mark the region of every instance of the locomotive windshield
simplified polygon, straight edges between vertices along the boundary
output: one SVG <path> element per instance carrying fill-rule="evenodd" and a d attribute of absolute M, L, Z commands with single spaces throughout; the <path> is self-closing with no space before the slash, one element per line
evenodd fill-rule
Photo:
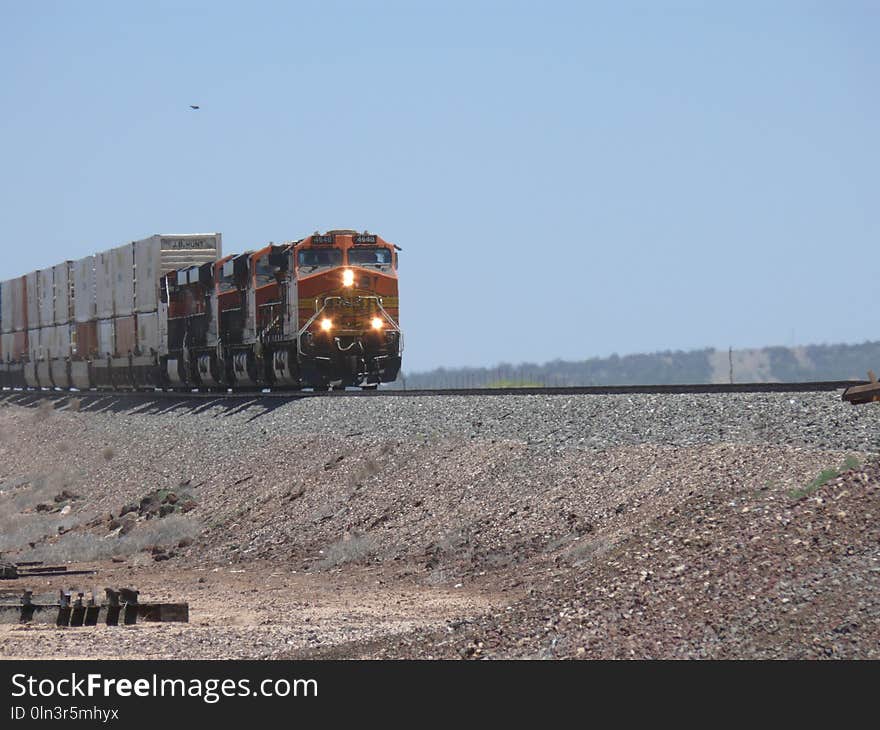
<path fill-rule="evenodd" d="M 256 286 L 264 286 L 276 282 L 275 272 L 276 268 L 270 265 L 268 256 L 264 256 L 258 260 L 255 273 L 256 281 Z"/>
<path fill-rule="evenodd" d="M 371 247 L 355 247 L 348 250 L 348 260 L 350 265 L 367 266 L 374 266 L 383 268 L 392 266 L 392 254 L 391 250 L 387 248 Z"/>
<path fill-rule="evenodd" d="M 232 273 L 228 274 L 229 275 L 224 274 L 219 278 L 218 286 L 220 293 L 224 293 L 236 289 L 235 279 Z"/>
<path fill-rule="evenodd" d="M 306 274 L 321 268 L 333 267 L 342 265 L 342 253 L 341 249 L 335 248 L 312 248 L 300 250 L 298 254 L 298 264 L 300 269 L 304 269 Z"/>
<path fill-rule="evenodd" d="M 224 261 L 222 266 L 218 267 L 218 289 L 221 294 L 230 291 L 237 289 L 236 284 L 234 271 L 235 267 L 233 258 L 232 257 Z"/>

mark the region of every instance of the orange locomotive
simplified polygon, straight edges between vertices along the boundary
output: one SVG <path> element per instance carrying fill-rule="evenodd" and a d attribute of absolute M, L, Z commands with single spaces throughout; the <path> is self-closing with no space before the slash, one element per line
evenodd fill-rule
<path fill-rule="evenodd" d="M 277 245 L 168 273 L 163 280 L 159 298 L 167 308 L 167 344 L 164 354 L 163 384 L 175 387 L 248 388 L 272 386 L 326 388 L 352 386 L 370 388 L 395 380 L 401 367 L 402 335 L 399 325 L 397 255 L 399 248 L 374 234 L 335 229 L 324 234 L 316 233 L 296 242 Z"/>

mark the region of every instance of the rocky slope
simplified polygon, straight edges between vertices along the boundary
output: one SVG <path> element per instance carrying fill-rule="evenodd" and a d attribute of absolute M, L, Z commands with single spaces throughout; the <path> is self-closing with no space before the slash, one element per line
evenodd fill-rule
<path fill-rule="evenodd" d="M 298 641 L 302 627 L 290 625 L 291 642 L 268 640 L 275 618 L 260 614 L 251 639 L 239 638 L 234 656 L 373 656 L 580 657 L 877 656 L 878 557 L 876 453 L 880 408 L 850 406 L 827 393 L 702 396 L 526 396 L 471 398 L 312 398 L 296 401 L 134 402 L 121 396 L 37 402 L 33 397 L 6 396 L 0 408 L 0 549 L 14 559 L 71 560 L 127 569 L 132 580 L 160 587 L 162 577 L 200 569 L 295 576 L 299 591 L 311 580 L 319 596 L 330 581 L 344 580 L 356 602 L 377 606 L 376 587 L 399 589 L 412 599 L 415 620 L 419 600 L 443 606 L 426 621 L 397 619 L 384 630 L 356 636 L 328 627 L 327 641 Z M 0 639 L 0 654 L 21 652 L 23 644 Z M 243 597 L 260 588 L 235 586 Z M 186 652 L 187 629 L 177 641 Z"/>

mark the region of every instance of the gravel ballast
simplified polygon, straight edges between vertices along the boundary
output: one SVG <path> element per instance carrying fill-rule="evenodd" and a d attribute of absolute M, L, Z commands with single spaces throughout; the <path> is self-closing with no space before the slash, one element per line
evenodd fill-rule
<path fill-rule="evenodd" d="M 136 402 L 126 396 L 18 405 L 9 397 L 0 406 L 0 548 L 10 559 L 91 562 L 161 591 L 164 577 L 204 569 L 237 578 L 220 584 L 238 597 L 242 617 L 259 582 L 244 579 L 269 571 L 326 596 L 328 581 L 344 581 L 348 605 L 372 606 L 368 633 L 341 630 L 344 613 L 316 599 L 322 640 L 291 619 L 280 596 L 271 615 L 251 615 L 227 642 L 206 643 L 196 626 L 176 630 L 171 654 L 151 648 L 149 629 L 131 644 L 131 655 L 198 656 L 628 657 L 877 656 L 876 613 L 878 542 L 866 515 L 875 515 L 878 472 L 871 462 L 879 444 L 880 408 L 845 404 L 838 393 L 783 394 L 312 398 L 290 401 Z M 27 632 L 0 632 L 0 655 L 79 655 L 82 632 L 55 632 L 31 642 Z M 378 590 L 401 596 L 413 615 L 397 609 L 384 622 Z M 199 586 L 176 579 L 174 600 L 194 596 Z M 830 640 L 819 629 L 825 621 L 844 628 L 845 640 Z M 827 492 L 842 505 L 835 511 L 814 502 Z M 813 632 L 805 644 L 794 625 Z M 827 483 L 811 487 L 820 472 Z"/>

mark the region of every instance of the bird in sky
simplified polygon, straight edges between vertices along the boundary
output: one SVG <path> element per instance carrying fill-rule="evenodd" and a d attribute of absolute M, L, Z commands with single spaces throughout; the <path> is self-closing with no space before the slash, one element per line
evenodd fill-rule
<path fill-rule="evenodd" d="M 197 105 L 190 105 L 190 108 L 194 110 L 198 110 L 201 108 Z"/>

